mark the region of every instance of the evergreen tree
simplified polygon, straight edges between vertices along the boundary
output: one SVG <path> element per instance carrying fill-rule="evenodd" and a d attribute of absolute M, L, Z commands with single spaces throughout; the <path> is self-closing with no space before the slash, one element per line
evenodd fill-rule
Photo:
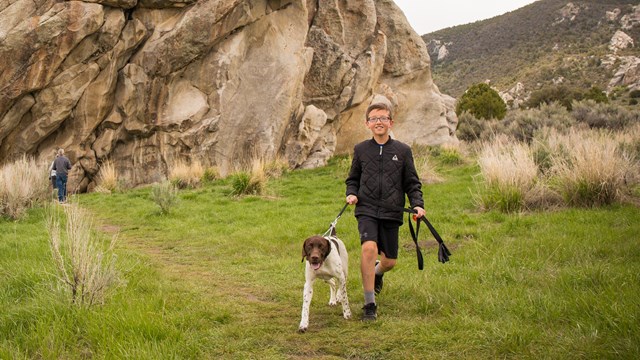
<path fill-rule="evenodd" d="M 498 93 L 485 83 L 477 83 L 479 84 L 472 85 L 462 96 L 458 101 L 456 107 L 456 113 L 459 117 L 465 110 L 479 119 L 503 119 L 506 114 L 506 105 Z"/>

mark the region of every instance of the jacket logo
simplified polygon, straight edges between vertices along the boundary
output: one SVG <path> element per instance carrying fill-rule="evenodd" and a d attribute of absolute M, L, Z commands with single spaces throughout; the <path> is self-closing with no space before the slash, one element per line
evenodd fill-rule
<path fill-rule="evenodd" d="M 398 161 L 398 159 L 397 155 L 394 155 L 392 159 L 394 161 Z"/>

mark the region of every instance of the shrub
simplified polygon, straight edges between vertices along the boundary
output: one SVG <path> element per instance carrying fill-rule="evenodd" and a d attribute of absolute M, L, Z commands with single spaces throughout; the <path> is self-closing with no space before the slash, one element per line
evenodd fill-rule
<path fill-rule="evenodd" d="M 596 102 L 597 103 L 606 103 L 610 102 L 605 92 L 600 88 L 596 86 L 593 86 L 585 93 L 584 98 L 586 100 L 591 100 Z"/>
<path fill-rule="evenodd" d="M 169 213 L 170 209 L 178 203 L 178 190 L 176 186 L 172 183 L 168 181 L 163 182 L 152 185 L 151 198 L 160 208 L 161 213 L 165 214 Z"/>
<path fill-rule="evenodd" d="M 118 175 L 114 165 L 112 161 L 108 160 L 101 165 L 98 175 L 98 185 L 95 189 L 96 192 L 106 193 L 110 193 L 114 192 L 119 189 Z"/>
<path fill-rule="evenodd" d="M 575 124 L 575 121 L 564 107 L 557 103 L 543 104 L 537 109 L 528 109 L 510 112 L 502 122 L 504 133 L 515 138 L 515 139 L 529 143 L 535 137 L 536 133 L 540 131 L 544 128 L 553 128 L 563 131 L 568 129 Z"/>
<path fill-rule="evenodd" d="M 60 206 L 49 209 L 46 224 L 49 235 L 49 244 L 56 267 L 58 279 L 69 292 L 73 304 L 87 307 L 97 303 L 104 302 L 106 293 L 120 282 L 116 266 L 116 257 L 113 251 L 117 237 L 113 236 L 105 251 L 103 250 L 104 244 L 98 239 L 93 231 L 91 219 L 75 203 L 63 207 L 65 220 L 63 231 L 59 212 Z"/>
<path fill-rule="evenodd" d="M 456 131 L 456 135 L 458 139 L 466 141 L 473 141 L 481 139 L 481 135 L 482 135 L 486 128 L 486 120 L 482 120 L 478 119 L 469 112 L 464 110 L 458 117 L 458 125 Z"/>
<path fill-rule="evenodd" d="M 578 90 L 569 88 L 569 87 L 562 85 L 557 86 L 548 86 L 532 93 L 529 99 L 525 104 L 526 107 L 531 108 L 536 108 L 543 104 L 549 104 L 556 102 L 560 104 L 568 110 L 572 111 L 572 102 L 575 100 L 581 100 L 583 96 L 582 92 Z"/>
<path fill-rule="evenodd" d="M 24 156 L 15 162 L 4 165 L 0 170 L 0 216 L 6 216 L 12 219 L 17 219 L 22 217 L 26 213 L 27 209 L 42 203 L 50 197 L 50 183 L 48 180 L 49 173 L 47 164 L 38 164 L 34 159 Z"/>
<path fill-rule="evenodd" d="M 173 166 L 169 168 L 169 181 L 179 189 L 190 188 L 195 188 L 199 186 L 201 178 L 202 178 L 205 170 L 199 161 L 194 161 L 190 163 L 182 161 L 177 161 Z"/>
<path fill-rule="evenodd" d="M 620 195 L 629 189 L 627 181 L 630 177 L 627 173 L 637 171 L 637 165 L 632 157 L 620 151 L 617 141 L 608 133 L 589 131 L 573 131 L 556 141 L 566 144 L 566 151 L 553 157 L 551 171 L 553 178 L 551 185 L 562 195 L 566 203 L 570 205 L 591 207 L 610 204 L 615 202 L 619 199 Z"/>
<path fill-rule="evenodd" d="M 464 161 L 463 155 L 461 153 L 459 148 L 455 146 L 447 144 L 440 145 L 440 151 L 437 157 L 440 162 L 444 164 L 454 165 L 458 164 L 462 164 Z"/>
<path fill-rule="evenodd" d="M 640 114 L 637 112 L 632 112 L 621 106 L 613 104 L 599 104 L 589 100 L 574 104 L 574 108 L 572 114 L 579 123 L 583 123 L 592 128 L 619 130 L 634 124 L 640 123 Z"/>
<path fill-rule="evenodd" d="M 461 96 L 456 105 L 456 114 L 459 116 L 466 111 L 472 114 L 477 118 L 482 119 L 502 119 L 505 115 L 507 110 L 506 105 L 498 93 L 487 84 L 483 83 L 479 83 L 474 85 L 473 85 Z"/>

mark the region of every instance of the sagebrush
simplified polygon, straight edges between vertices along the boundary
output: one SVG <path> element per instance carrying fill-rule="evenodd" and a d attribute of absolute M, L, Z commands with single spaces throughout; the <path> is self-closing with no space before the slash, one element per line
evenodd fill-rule
<path fill-rule="evenodd" d="M 76 204 L 72 203 L 64 206 L 56 205 L 49 209 L 46 224 L 49 236 L 49 243 L 58 278 L 70 295 L 71 304 L 85 307 L 104 302 L 107 292 L 120 282 L 119 276 L 116 266 L 116 257 L 114 253 L 114 248 L 117 236 L 113 236 L 110 242 L 105 246 L 94 231 L 91 218 Z"/>

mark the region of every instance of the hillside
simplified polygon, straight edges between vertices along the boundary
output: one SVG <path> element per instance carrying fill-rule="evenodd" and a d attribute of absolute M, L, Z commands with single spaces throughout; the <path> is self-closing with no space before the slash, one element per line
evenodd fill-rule
<path fill-rule="evenodd" d="M 472 84 L 489 80 L 492 86 L 503 92 L 512 88 L 519 82 L 523 84 L 526 94 L 547 85 L 558 84 L 585 89 L 595 86 L 612 91 L 625 92 L 640 85 L 637 81 L 640 32 L 640 7 L 637 0 L 579 0 L 571 2 L 564 0 L 539 0 L 525 7 L 490 19 L 440 30 L 421 36 L 428 46 L 431 58 L 434 81 L 443 92 L 458 97 Z M 611 39 L 620 30 L 631 38 L 636 47 L 629 43 L 625 49 L 610 49 Z M 629 68 L 625 74 L 627 82 L 631 80 L 633 73 L 636 79 L 629 83 L 611 81 L 625 66 Z"/>

